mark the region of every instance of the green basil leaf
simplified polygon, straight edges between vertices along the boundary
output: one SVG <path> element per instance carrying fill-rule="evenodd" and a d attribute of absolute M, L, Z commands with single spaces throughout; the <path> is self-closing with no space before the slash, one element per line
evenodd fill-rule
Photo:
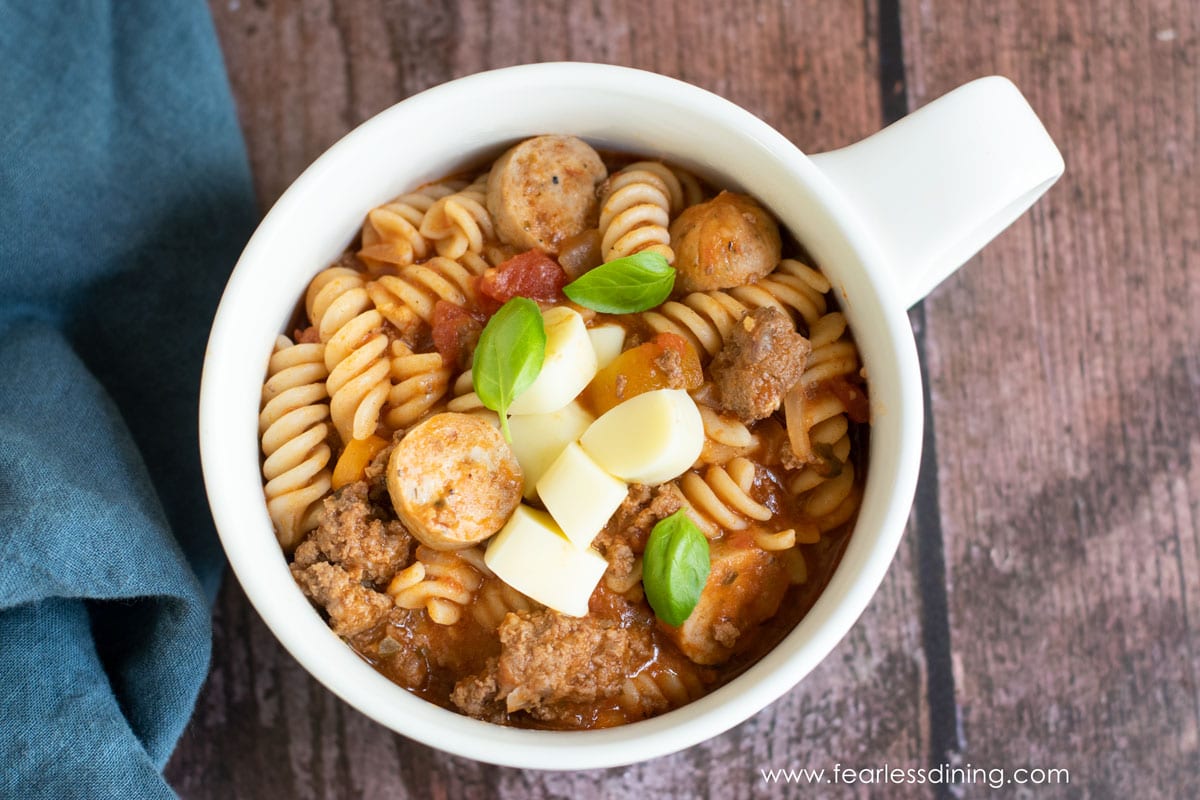
<path fill-rule="evenodd" d="M 656 523 L 648 540 L 643 556 L 643 581 L 646 598 L 658 618 L 672 626 L 681 625 L 689 616 L 699 601 L 710 571 L 710 558 L 708 540 L 682 509 Z"/>
<path fill-rule="evenodd" d="M 604 313 L 632 313 L 646 310 L 661 304 L 670 294 L 674 284 L 676 273 L 661 254 L 644 251 L 608 262 L 587 272 L 564 288 L 565 295 L 579 305 Z"/>
<path fill-rule="evenodd" d="M 472 371 L 474 390 L 484 405 L 499 414 L 502 431 L 506 440 L 511 441 L 506 411 L 513 400 L 532 385 L 542 369 L 546 347 L 546 335 L 542 315 L 536 303 L 528 298 L 515 297 L 503 305 L 484 327 L 475 350 Z"/>

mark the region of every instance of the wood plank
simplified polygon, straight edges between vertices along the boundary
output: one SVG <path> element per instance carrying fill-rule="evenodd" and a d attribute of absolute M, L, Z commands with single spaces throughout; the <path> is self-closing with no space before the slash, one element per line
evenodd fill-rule
<path fill-rule="evenodd" d="M 1072 789 L 1053 796 L 1188 797 L 1200 795 L 1199 629 L 1200 379 L 1200 170 L 1197 165 L 1200 7 L 1192 2 L 920 0 L 903 0 L 902 13 L 910 101 L 916 108 L 970 78 L 992 73 L 1009 75 L 1025 93 L 1064 152 L 1067 174 L 1043 202 L 926 300 L 927 344 L 948 577 L 951 635 L 963 739 L 954 758 L 980 766 L 1070 768 Z M 974 786 L 966 797 L 989 793 Z"/>
<path fill-rule="evenodd" d="M 881 125 L 874 4 L 827 3 L 785 8 L 763 1 L 750 8 L 726 4 L 702 10 L 689 3 L 516 3 L 320 2 L 283 3 L 213 0 L 211 6 L 222 39 L 263 208 L 267 208 L 303 168 L 349 128 L 395 101 L 455 76 L 514 63 L 562 59 L 607 61 L 661 71 L 716 91 L 763 117 L 812 153 L 864 137 Z M 921 766 L 927 762 L 925 684 L 914 567 L 915 540 L 909 537 L 879 594 L 858 625 L 816 672 L 772 707 L 725 735 L 681 754 L 624 769 L 562 773 L 499 769 L 451 757 L 393 734 L 344 705 L 313 680 L 275 643 L 230 577 L 218 603 L 213 670 L 194 718 L 167 772 L 183 797 L 349 797 L 438 798 L 777 797 L 796 790 L 764 784 L 759 768 L 902 765 Z M 928 787 L 898 787 L 889 797 L 929 797 Z M 862 797 L 862 786 L 845 793 Z"/>

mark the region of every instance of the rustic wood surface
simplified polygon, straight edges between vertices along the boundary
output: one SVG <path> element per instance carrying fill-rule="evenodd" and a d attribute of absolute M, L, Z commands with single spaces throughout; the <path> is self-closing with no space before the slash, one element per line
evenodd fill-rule
<path fill-rule="evenodd" d="M 609 798 L 840 796 L 853 797 L 1200 797 L 1200 402 L 1200 6 L 1190 0 L 868 0 L 862 3 L 415 2 L 211 0 L 264 210 L 305 166 L 355 124 L 408 95 L 451 78 L 513 63 L 565 59 L 627 64 L 669 74 L 718 92 L 754 112 L 811 153 L 849 143 L 971 78 L 1001 72 L 1021 86 L 1064 153 L 1068 173 L 1042 202 L 911 313 L 926 373 L 929 422 L 917 504 L 897 560 L 862 620 L 822 665 L 784 698 L 731 732 L 683 753 L 622 769 L 571 773 L 511 770 L 464 761 L 400 737 L 357 714 L 306 675 L 266 631 L 231 578 L 218 599 L 213 670 L 167 774 L 182 797 Z M 768 786 L 760 768 L 929 767 L 945 762 L 985 768 L 1069 768 L 1071 785 L 993 789 L 986 786 Z"/>

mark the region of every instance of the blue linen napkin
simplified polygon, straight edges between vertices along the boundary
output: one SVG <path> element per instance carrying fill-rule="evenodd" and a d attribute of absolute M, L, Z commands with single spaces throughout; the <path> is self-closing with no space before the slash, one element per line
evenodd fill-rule
<path fill-rule="evenodd" d="M 223 563 L 204 498 L 198 459 L 196 411 L 200 370 L 208 329 L 223 284 L 257 218 L 244 149 L 209 11 L 199 0 L 0 1 L 0 797 L 172 797 L 160 774 L 192 710 L 211 656 L 210 608 Z"/>

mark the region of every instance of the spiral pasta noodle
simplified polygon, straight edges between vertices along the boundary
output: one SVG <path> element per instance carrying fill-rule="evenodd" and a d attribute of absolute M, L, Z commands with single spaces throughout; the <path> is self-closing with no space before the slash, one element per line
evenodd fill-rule
<path fill-rule="evenodd" d="M 642 719 L 667 710 L 680 707 L 704 694 L 705 687 L 697 671 L 682 663 L 676 668 L 657 665 L 625 680 L 617 697 L 617 704 L 626 721 Z"/>
<path fill-rule="evenodd" d="M 448 402 L 446 407 L 448 411 L 483 417 L 496 427 L 500 425 L 497 413 L 487 408 L 482 401 L 474 391 L 471 370 L 466 370 L 457 377 L 451 388 L 452 397 Z"/>
<path fill-rule="evenodd" d="M 379 313 L 399 331 L 400 337 L 411 344 L 432 320 L 434 307 L 439 299 L 464 307 L 475 304 L 477 298 L 475 285 L 477 279 L 488 266 L 480 257 L 465 263 L 441 256 L 436 256 L 426 261 L 401 268 L 398 275 L 383 275 L 366 284 L 365 290 Z"/>
<path fill-rule="evenodd" d="M 601 200 L 599 227 L 603 260 L 607 261 L 645 251 L 659 253 L 670 263 L 674 263 L 674 252 L 671 247 L 668 228 L 672 203 L 672 193 L 664 177 L 669 176 L 681 205 L 682 194 L 678 181 L 668 168 L 650 162 L 638 162 L 612 175 Z"/>
<path fill-rule="evenodd" d="M 826 442 L 813 439 L 814 432 L 819 424 L 846 412 L 845 402 L 835 393 L 823 389 L 822 384 L 834 379 L 855 375 L 860 368 L 856 346 L 846 335 L 846 319 L 840 312 L 833 312 L 820 318 L 810 329 L 811 352 L 804 372 L 798 382 L 788 393 L 784 403 L 788 434 L 796 457 L 803 463 L 811 463 L 823 459 L 814 445 L 823 443 L 832 446 L 840 439 L 831 428 L 821 429 Z M 845 430 L 838 424 L 836 430 L 843 434 Z"/>
<path fill-rule="evenodd" d="M 742 456 L 724 466 L 710 465 L 702 476 L 695 472 L 685 473 L 678 482 L 688 514 L 708 538 L 720 536 L 723 530 L 736 531 L 748 529 L 752 521 L 765 522 L 773 516 L 771 509 L 755 500 L 750 494 L 755 475 L 755 464 Z"/>
<path fill-rule="evenodd" d="M 330 371 L 325 385 L 329 394 L 332 421 L 343 442 L 367 438 L 375 433 L 381 410 L 390 390 L 388 348 L 388 336 L 382 331 L 383 317 L 372 305 L 360 273 L 347 268 L 331 267 L 318 274 L 310 284 L 306 297 L 309 318 L 317 328 L 319 337 L 325 344 L 325 364 Z"/>
<path fill-rule="evenodd" d="M 759 446 L 759 439 L 748 427 L 734 416 L 721 413 L 699 402 L 697 406 L 702 420 L 705 436 L 705 440 L 698 463 L 707 464 L 724 464 L 740 456 L 746 456 Z"/>
<path fill-rule="evenodd" d="M 789 480 L 789 488 L 798 498 L 803 512 L 815 521 L 821 532 L 829 531 L 848 520 L 858 507 L 859 491 L 855 484 L 855 469 L 849 459 L 851 447 L 846 404 L 839 395 L 822 387 L 828 381 L 857 374 L 859 367 L 857 348 L 847 335 L 846 319 L 839 311 L 824 316 L 809 330 L 812 349 L 806 369 L 798 383 L 784 399 L 788 434 L 795 456 L 806 465 Z"/>
<path fill-rule="evenodd" d="M 403 266 L 426 259 L 432 252 L 429 240 L 419 232 L 427 212 L 436 202 L 462 188 L 461 182 L 442 182 L 427 185 L 413 192 L 402 195 L 368 212 L 362 231 L 362 245 L 358 253 L 359 258 L 371 271 L 376 272 L 388 266 Z"/>
<path fill-rule="evenodd" d="M 437 200 L 429 209 L 422 220 L 420 227 L 420 234 L 435 243 L 439 255 L 454 259 L 459 258 L 469 251 L 478 254 L 482 251 L 486 241 L 494 238 L 494 228 L 486 203 L 488 173 L 484 173 L 467 187 Z"/>
<path fill-rule="evenodd" d="M 267 507 L 281 545 L 288 550 L 294 548 L 305 534 L 316 526 L 321 500 L 331 487 L 330 448 L 327 443 L 329 408 L 324 380 L 328 373 L 324 361 L 324 345 L 317 343 L 294 344 L 286 336 L 279 336 L 268 365 L 267 380 L 263 388 L 259 430 L 265 460 L 263 466 Z"/>
<path fill-rule="evenodd" d="M 393 431 L 409 427 L 418 422 L 443 399 L 449 388 L 452 371 L 437 352 L 417 354 L 401 341 L 393 341 L 391 345 L 390 372 L 391 387 L 385 404 L 384 423 Z"/>
<path fill-rule="evenodd" d="M 813 269 L 794 259 L 784 259 L 775 270 L 756 283 L 731 289 L 691 293 L 679 301 L 668 301 L 656 310 L 643 313 L 643 318 L 655 333 L 673 333 L 687 339 L 704 359 L 713 357 L 719 352 L 732 329 L 748 311 L 761 307 L 772 307 L 786 314 L 799 316 L 809 328 L 820 319 L 828 306 L 824 295 L 830 288 L 826 279 Z"/>
<path fill-rule="evenodd" d="M 489 630 L 497 630 L 509 613 L 530 612 L 539 609 L 540 605 L 498 578 L 489 577 L 483 583 L 471 607 L 472 615 L 479 624 Z"/>
<path fill-rule="evenodd" d="M 471 562 L 473 558 L 463 552 L 440 552 L 420 544 L 416 551 L 416 561 L 396 574 L 386 589 L 398 607 L 409 609 L 424 608 L 433 622 L 442 625 L 453 625 L 460 620 L 464 606 L 470 605 L 485 576 Z"/>

